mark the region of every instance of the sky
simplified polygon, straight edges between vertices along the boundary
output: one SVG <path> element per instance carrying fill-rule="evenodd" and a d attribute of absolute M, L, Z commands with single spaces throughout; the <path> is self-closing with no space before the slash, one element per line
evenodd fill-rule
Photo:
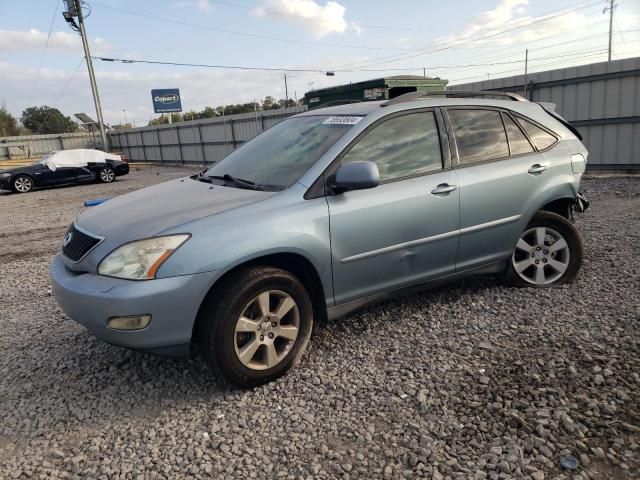
<path fill-rule="evenodd" d="M 608 13 L 602 10 L 610 3 L 605 0 L 437 0 L 213 0 L 85 0 L 86 25 L 92 56 L 122 59 L 312 71 L 294 72 L 227 69 L 185 66 L 93 61 L 105 119 L 107 124 L 134 122 L 139 127 L 154 118 L 150 90 L 156 88 L 180 88 L 183 110 L 201 110 L 206 106 L 258 101 L 269 95 L 284 99 L 286 72 L 289 98 L 299 98 L 312 89 L 398 74 L 423 75 L 444 78 L 452 84 L 523 74 L 525 49 L 529 49 L 529 71 L 540 71 L 607 60 Z M 61 13 L 65 9 L 63 0 L 0 0 L 0 100 L 17 118 L 27 106 L 46 105 L 57 107 L 66 115 L 82 112 L 96 118 L 80 36 L 68 27 Z M 640 0 L 617 0 L 613 26 L 613 59 L 640 56 Z"/>

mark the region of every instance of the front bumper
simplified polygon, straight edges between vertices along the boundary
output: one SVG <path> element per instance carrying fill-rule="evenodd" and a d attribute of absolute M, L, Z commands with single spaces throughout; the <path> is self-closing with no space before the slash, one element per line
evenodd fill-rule
<path fill-rule="evenodd" d="M 224 272 L 218 271 L 143 281 L 135 281 L 112 278 L 89 273 L 74 272 L 67 268 L 59 254 L 53 260 L 50 269 L 53 291 L 59 305 L 69 317 L 86 328 L 97 337 L 109 343 L 125 347 L 169 354 L 188 354 L 194 324 L 199 307 L 210 287 Z M 149 313 L 152 317 L 150 324 L 145 329 L 132 331 L 114 330 L 107 327 L 107 319 L 117 316 L 144 315 Z"/>
<path fill-rule="evenodd" d="M 0 189 L 8 190 L 12 190 L 11 179 L 11 177 L 0 177 Z"/>

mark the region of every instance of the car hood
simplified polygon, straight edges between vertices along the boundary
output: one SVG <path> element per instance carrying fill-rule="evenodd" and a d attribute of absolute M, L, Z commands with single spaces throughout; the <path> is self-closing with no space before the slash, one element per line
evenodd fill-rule
<path fill-rule="evenodd" d="M 271 196 L 275 193 L 234 188 L 210 184 L 187 178 L 183 178 L 149 187 L 111 199 L 95 207 L 90 208 L 78 216 L 76 223 L 79 227 L 118 243 L 122 243 L 159 234 L 167 229 L 174 228 L 189 222 L 262 200 Z"/>

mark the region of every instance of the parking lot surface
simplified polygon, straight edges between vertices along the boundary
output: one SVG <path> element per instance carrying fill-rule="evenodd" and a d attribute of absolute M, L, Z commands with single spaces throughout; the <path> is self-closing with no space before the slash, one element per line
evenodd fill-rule
<path fill-rule="evenodd" d="M 51 295 L 47 266 L 59 247 L 64 232 L 87 199 L 115 195 L 187 174 L 185 169 L 148 169 L 136 171 L 112 184 L 49 189 L 22 195 L 0 192 L 0 478 L 97 478 L 101 479 L 190 478 L 290 478 L 567 479 L 640 479 L 640 177 L 585 177 L 583 188 L 593 205 L 577 222 L 585 243 L 585 264 L 575 284 L 547 290 L 504 288 L 493 277 L 480 277 L 369 307 L 344 318 L 319 325 L 299 367 L 274 383 L 249 391 L 228 390 L 216 384 L 201 359 L 157 357 L 104 344 L 64 316 Z M 560 462 L 570 454 L 580 462 L 576 470 L 564 470 Z"/>

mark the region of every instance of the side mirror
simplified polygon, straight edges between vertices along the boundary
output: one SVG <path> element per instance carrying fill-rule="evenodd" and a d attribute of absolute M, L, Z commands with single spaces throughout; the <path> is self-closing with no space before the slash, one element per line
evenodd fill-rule
<path fill-rule="evenodd" d="M 374 162 L 368 161 L 355 161 L 341 165 L 335 174 L 330 186 L 336 193 L 340 193 L 351 190 L 358 190 L 374 188 L 378 186 L 380 182 L 378 167 Z"/>

